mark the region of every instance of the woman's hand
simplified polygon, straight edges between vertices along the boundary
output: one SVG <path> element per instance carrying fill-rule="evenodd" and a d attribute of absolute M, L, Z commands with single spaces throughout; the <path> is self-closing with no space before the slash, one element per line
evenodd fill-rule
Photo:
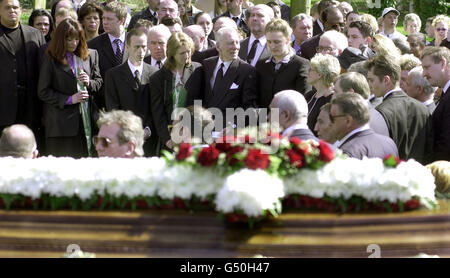
<path fill-rule="evenodd" d="M 89 95 L 88 92 L 85 92 L 81 91 L 72 95 L 72 104 L 80 103 L 83 102 L 88 99 Z"/>
<path fill-rule="evenodd" d="M 83 83 L 86 87 L 89 87 L 89 76 L 84 71 L 80 73 L 78 77 L 78 80 Z"/>

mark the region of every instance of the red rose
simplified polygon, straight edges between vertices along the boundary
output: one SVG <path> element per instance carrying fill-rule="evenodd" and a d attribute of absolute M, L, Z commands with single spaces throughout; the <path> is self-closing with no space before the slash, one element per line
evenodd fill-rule
<path fill-rule="evenodd" d="M 204 147 L 198 155 L 198 162 L 202 165 L 207 167 L 211 166 L 217 162 L 220 152 L 214 146 L 210 146 L 206 148 L 205 149 Z"/>
<path fill-rule="evenodd" d="M 265 169 L 269 166 L 270 162 L 268 154 L 262 153 L 260 149 L 250 149 L 248 152 L 247 156 L 245 159 L 245 164 L 246 164 L 248 168 L 255 170 L 256 169 Z"/>
<path fill-rule="evenodd" d="M 237 153 L 242 152 L 244 148 L 240 146 L 237 146 L 233 147 L 227 152 L 226 157 L 227 160 L 230 165 L 232 166 L 239 162 L 239 160 L 238 159 L 233 157 L 233 155 Z"/>
<path fill-rule="evenodd" d="M 224 136 L 218 140 L 215 145 L 218 150 L 222 152 L 227 152 L 232 148 L 231 143 L 234 143 L 236 140 L 237 139 L 233 136 Z"/>
<path fill-rule="evenodd" d="M 291 150 L 286 150 L 286 154 L 287 154 L 290 160 L 290 163 L 294 165 L 294 166 L 298 168 L 302 168 L 304 165 L 304 156 L 300 153 L 294 150 L 290 149 Z"/>
<path fill-rule="evenodd" d="M 320 140 L 319 145 L 320 154 L 319 155 L 319 160 L 326 161 L 324 162 L 329 162 L 333 160 L 334 156 L 334 152 L 333 151 L 328 144 L 324 140 Z"/>
<path fill-rule="evenodd" d="M 290 138 L 289 139 L 290 143 L 292 143 L 296 148 L 302 141 L 300 138 L 296 137 L 292 137 Z"/>
<path fill-rule="evenodd" d="M 178 152 L 176 156 L 176 159 L 179 160 L 184 160 L 190 156 L 192 155 L 192 149 L 190 144 L 188 143 L 184 143 L 180 144 Z"/>

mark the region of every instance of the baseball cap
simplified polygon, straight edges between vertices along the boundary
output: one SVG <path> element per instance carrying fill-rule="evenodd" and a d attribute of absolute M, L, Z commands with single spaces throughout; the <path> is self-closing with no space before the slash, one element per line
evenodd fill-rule
<path fill-rule="evenodd" d="M 387 7 L 389 8 L 385 8 L 382 13 L 382 17 L 383 17 L 388 13 L 393 11 L 394 12 L 398 15 L 400 15 L 400 12 L 394 8 L 392 7 Z"/>

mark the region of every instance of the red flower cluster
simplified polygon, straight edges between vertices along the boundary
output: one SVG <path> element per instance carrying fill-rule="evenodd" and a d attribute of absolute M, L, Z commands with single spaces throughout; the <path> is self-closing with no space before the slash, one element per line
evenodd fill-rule
<path fill-rule="evenodd" d="M 180 144 L 178 152 L 176 156 L 176 159 L 180 161 L 183 160 L 184 160 L 192 155 L 192 148 L 190 144 L 188 143 L 184 143 Z"/>
<path fill-rule="evenodd" d="M 264 153 L 259 149 L 250 149 L 248 152 L 247 156 L 245 159 L 245 163 L 247 167 L 254 170 L 259 169 L 265 169 L 269 166 L 270 162 L 268 154 Z"/>
<path fill-rule="evenodd" d="M 208 167 L 213 165 L 217 162 L 220 152 L 217 148 L 213 146 L 208 146 L 210 147 L 205 148 L 204 147 L 198 155 L 198 162 L 202 165 Z"/>
<path fill-rule="evenodd" d="M 324 141 L 325 140 L 320 140 L 319 145 L 319 147 L 318 147 L 320 151 L 319 159 L 325 162 L 329 162 L 333 160 L 334 158 L 334 153 L 332 149 L 330 148 L 329 144 Z"/>

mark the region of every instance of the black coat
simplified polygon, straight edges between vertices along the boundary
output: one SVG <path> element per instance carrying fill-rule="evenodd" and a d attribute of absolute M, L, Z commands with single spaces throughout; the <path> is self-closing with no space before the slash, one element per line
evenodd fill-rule
<path fill-rule="evenodd" d="M 141 19 L 145 19 L 151 21 L 153 25 L 157 25 L 158 24 L 158 20 L 157 16 L 153 16 L 150 11 L 148 7 L 147 7 L 132 17 L 128 26 L 128 30 L 131 30 L 140 18 Z"/>
<path fill-rule="evenodd" d="M 243 11 L 241 15 L 239 24 L 237 27 L 243 31 L 243 32 L 247 34 L 247 36 L 250 36 L 250 30 L 247 24 L 247 20 L 245 16 L 245 11 Z M 222 16 L 224 16 L 232 18 L 232 16 L 230 12 L 228 11 L 217 17 L 218 18 Z M 216 18 L 215 20 L 212 22 L 215 22 Z"/>
<path fill-rule="evenodd" d="M 433 159 L 434 161 L 439 160 L 450 160 L 450 89 L 446 89 L 448 90 L 443 94 L 436 107 L 432 115 L 432 123 L 434 135 L 434 152 Z"/>
<path fill-rule="evenodd" d="M 156 130 L 161 141 L 163 146 L 170 138 L 168 127 L 172 122 L 171 117 L 173 110 L 173 105 L 172 96 L 175 77 L 172 72 L 164 67 L 163 67 L 151 76 L 148 88 L 147 89 L 151 99 L 150 108 L 151 106 L 151 114 L 155 124 Z M 201 64 L 193 62 L 190 67 L 186 67 L 181 81 L 185 84 L 185 87 L 194 71 L 201 66 L 199 65 Z"/>
<path fill-rule="evenodd" d="M 18 109 L 25 114 L 22 117 L 27 125 L 34 130 L 40 125 L 41 112 L 41 104 L 37 97 L 37 88 L 39 76 L 39 48 L 45 43 L 45 39 L 40 31 L 29 26 L 20 24 L 23 36 L 26 56 L 26 72 L 27 76 L 26 91 L 26 107 L 21 109 L 18 106 L 19 99 L 18 97 L 16 68 L 17 69 L 15 53 L 7 41 L 3 29 L 0 28 L 0 59 L 1 63 L 0 70 L 0 126 L 7 126 L 17 123 L 17 113 Z"/>
<path fill-rule="evenodd" d="M 79 133 L 80 113 L 78 104 L 65 105 L 68 98 L 77 92 L 77 80 L 71 69 L 70 65 L 64 65 L 55 61 L 46 54 L 40 73 L 38 89 L 38 96 L 44 103 L 44 121 L 46 137 L 68 137 L 75 136 Z M 90 79 L 88 91 L 90 95 L 89 106 L 91 114 L 92 128 L 95 129 L 96 113 L 96 107 L 92 102 L 92 95 L 99 90 L 103 83 L 98 66 L 98 56 L 96 51 L 89 49 L 90 56 L 82 65 L 84 71 L 89 75 Z"/>
<path fill-rule="evenodd" d="M 317 52 L 316 49 L 319 45 L 320 38 L 322 34 L 321 32 L 321 34 L 314 36 L 311 38 L 303 42 L 300 47 L 301 47 L 301 57 L 305 58 L 309 60 L 314 57 Z"/>
<path fill-rule="evenodd" d="M 246 61 L 248 55 L 249 47 L 249 42 L 250 38 L 246 38 L 240 42 L 240 50 L 238 55 L 240 59 Z M 261 54 L 258 58 L 258 62 L 260 61 L 264 61 L 271 57 L 271 53 L 266 42 L 266 44 Z"/>
<path fill-rule="evenodd" d="M 389 137 L 375 133 L 372 129 L 368 129 L 356 133 L 352 135 L 346 140 L 341 144 L 340 148 L 344 153 L 351 157 L 361 159 L 365 156 L 371 158 L 375 157 L 383 159 L 388 155 L 393 155 L 398 156 L 398 152 L 397 147 L 392 139 Z"/>
<path fill-rule="evenodd" d="M 278 71 L 275 71 L 275 64 L 271 61 L 267 63 L 265 59 L 260 61 L 256 64 L 259 98 L 259 106 L 263 108 L 267 108 L 272 100 L 274 95 L 280 91 L 289 89 L 297 91 L 304 94 L 312 89 L 310 85 L 306 83 L 307 78 L 310 65 L 309 61 L 294 54 L 286 65 L 283 63 Z"/>

